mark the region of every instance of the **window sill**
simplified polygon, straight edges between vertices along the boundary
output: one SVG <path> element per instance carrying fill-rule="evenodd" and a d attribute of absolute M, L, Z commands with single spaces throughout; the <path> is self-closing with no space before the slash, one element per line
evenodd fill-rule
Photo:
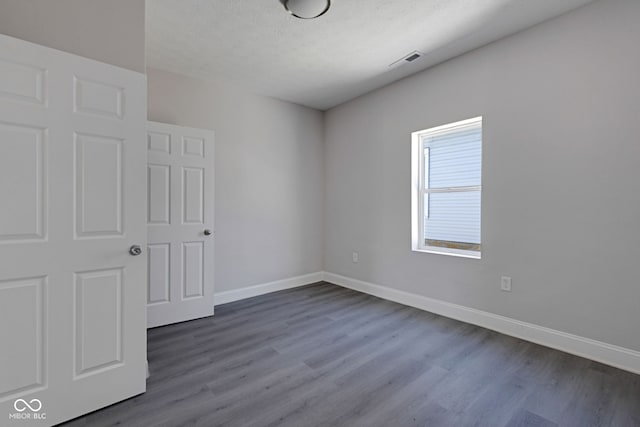
<path fill-rule="evenodd" d="M 457 249 L 437 247 L 421 247 L 411 249 L 416 252 L 428 253 L 432 254 L 445 255 L 465 258 L 476 259 L 481 259 L 481 252 L 477 251 L 473 251 Z"/>

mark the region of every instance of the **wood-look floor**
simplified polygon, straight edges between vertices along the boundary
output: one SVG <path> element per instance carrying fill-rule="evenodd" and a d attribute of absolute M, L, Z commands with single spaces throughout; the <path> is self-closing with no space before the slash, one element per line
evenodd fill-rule
<path fill-rule="evenodd" d="M 147 393 L 72 421 L 68 426 L 293 426 L 364 426 L 368 427 L 435 426 L 578 426 L 640 426 L 640 376 L 477 327 L 325 283 L 321 283 L 216 307 L 216 316 L 148 331 L 148 354 L 151 373 Z"/>

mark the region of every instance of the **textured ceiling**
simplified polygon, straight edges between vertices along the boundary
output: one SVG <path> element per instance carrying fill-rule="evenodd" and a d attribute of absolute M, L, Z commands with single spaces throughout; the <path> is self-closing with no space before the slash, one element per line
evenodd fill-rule
<path fill-rule="evenodd" d="M 233 81 L 255 92 L 324 110 L 421 70 L 585 4 L 593 0 L 335 0 L 327 14 L 315 20 L 299 20 L 286 13 L 279 0 L 147 0 L 147 66 L 205 79 L 221 78 Z M 415 50 L 423 52 L 424 56 L 413 63 L 395 67 L 388 65 Z"/>

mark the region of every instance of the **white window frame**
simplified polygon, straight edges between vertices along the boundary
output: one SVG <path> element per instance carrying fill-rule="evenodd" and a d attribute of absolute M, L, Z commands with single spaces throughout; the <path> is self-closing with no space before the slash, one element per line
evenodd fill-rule
<path fill-rule="evenodd" d="M 434 135 L 447 132 L 467 126 L 482 126 L 482 116 L 414 132 L 411 135 L 411 150 L 412 162 L 411 177 L 412 181 L 411 196 L 412 233 L 412 251 L 455 256 L 476 259 L 481 259 L 481 251 L 427 245 L 424 239 L 424 199 L 427 194 L 478 191 L 482 192 L 482 186 L 439 188 L 433 189 L 427 188 L 425 176 L 426 169 L 423 140 L 425 135 Z"/>

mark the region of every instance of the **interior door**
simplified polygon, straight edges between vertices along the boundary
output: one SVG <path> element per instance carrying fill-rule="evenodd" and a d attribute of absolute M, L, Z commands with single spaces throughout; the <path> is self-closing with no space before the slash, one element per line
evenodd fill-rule
<path fill-rule="evenodd" d="M 148 247 L 148 290 L 147 309 L 148 328 L 214 315 L 214 243 L 213 239 L 214 211 L 214 135 L 212 131 L 152 122 L 148 122 L 148 201 L 147 218 L 149 242 Z"/>
<path fill-rule="evenodd" d="M 145 175 L 146 79 L 144 75 L 5 36 L 0 36 L 0 421 L 0 425 L 25 425 L 24 420 L 38 420 L 38 425 L 52 425 L 108 405 L 145 391 L 146 325 L 146 254 L 131 256 L 128 249 L 135 244 L 146 247 L 145 206 Z"/>

